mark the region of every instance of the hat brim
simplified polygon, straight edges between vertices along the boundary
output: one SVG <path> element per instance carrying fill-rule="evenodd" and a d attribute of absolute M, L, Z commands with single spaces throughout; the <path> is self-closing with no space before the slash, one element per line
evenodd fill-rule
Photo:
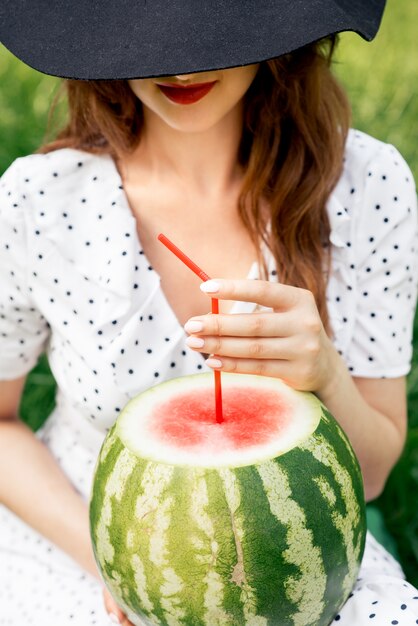
<path fill-rule="evenodd" d="M 373 39 L 379 27 L 386 0 L 243 0 L 213 0 L 206 2 L 187 0 L 181 2 L 125 0 L 104 0 L 100 3 L 77 0 L 55 3 L 50 0 L 16 0 L 0 3 L 0 41 L 16 56 L 28 65 L 43 73 L 66 78 L 89 80 L 131 79 L 192 73 L 245 65 L 275 58 L 332 34 L 352 30 L 367 40 Z"/>

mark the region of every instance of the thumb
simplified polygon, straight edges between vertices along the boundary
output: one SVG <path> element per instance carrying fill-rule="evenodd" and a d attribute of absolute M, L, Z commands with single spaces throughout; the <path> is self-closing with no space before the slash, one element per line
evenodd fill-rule
<path fill-rule="evenodd" d="M 111 620 L 116 624 L 122 624 L 125 617 L 125 615 L 112 597 L 107 589 L 103 589 L 103 595 L 105 607 L 109 615 Z"/>

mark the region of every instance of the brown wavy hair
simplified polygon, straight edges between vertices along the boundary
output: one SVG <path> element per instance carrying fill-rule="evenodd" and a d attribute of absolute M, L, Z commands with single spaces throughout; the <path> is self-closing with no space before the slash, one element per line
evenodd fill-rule
<path fill-rule="evenodd" d="M 327 200 L 342 172 L 344 148 L 351 118 L 349 105 L 344 92 L 331 72 L 331 65 L 337 37 L 330 37 L 273 60 L 261 63 L 257 74 L 244 99 L 244 122 L 239 154 L 239 159 L 245 173 L 238 206 L 239 213 L 258 251 L 264 242 L 271 250 L 276 261 L 278 279 L 284 283 L 308 289 L 313 293 L 324 325 L 329 330 L 326 302 L 326 285 L 330 267 L 329 222 L 326 210 Z M 131 90 L 127 81 L 88 81 L 66 80 L 64 84 L 68 101 L 68 121 L 55 140 L 41 147 L 39 151 L 44 153 L 65 147 L 80 149 L 92 153 L 109 153 L 115 158 L 136 148 L 140 140 L 143 119 L 141 103 Z M 268 271 L 260 253 L 259 259 L 265 279 Z M 268 205 L 268 216 L 262 210 L 262 204 Z"/>

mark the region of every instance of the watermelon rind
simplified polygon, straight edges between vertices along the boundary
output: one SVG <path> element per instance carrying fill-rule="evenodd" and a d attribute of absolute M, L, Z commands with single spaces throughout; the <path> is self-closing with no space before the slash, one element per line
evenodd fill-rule
<path fill-rule="evenodd" d="M 235 450 L 229 445 L 222 446 L 222 437 L 217 437 L 215 418 L 215 400 L 213 395 L 214 423 L 203 446 L 192 448 L 179 447 L 172 442 L 153 437 L 151 426 L 160 405 L 170 402 L 171 398 L 180 396 L 183 392 L 200 394 L 204 389 L 213 389 L 213 376 L 210 372 L 171 380 L 149 389 L 129 402 L 119 417 L 116 428 L 117 435 L 134 454 L 146 459 L 175 465 L 201 467 L 238 467 L 260 462 L 264 459 L 278 456 L 286 452 L 308 437 L 316 428 L 321 418 L 322 408 L 320 401 L 312 394 L 304 392 L 296 392 L 278 379 L 252 375 L 238 376 L 234 374 L 222 373 L 222 382 L 224 393 L 229 387 L 249 390 L 249 402 L 257 413 L 256 397 L 251 398 L 251 391 L 276 391 L 278 396 L 284 401 L 292 415 L 291 426 L 276 437 L 272 436 L 268 443 Z"/>

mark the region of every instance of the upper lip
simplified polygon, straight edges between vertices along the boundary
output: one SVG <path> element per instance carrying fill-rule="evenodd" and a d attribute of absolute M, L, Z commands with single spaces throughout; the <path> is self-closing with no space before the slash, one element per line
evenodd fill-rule
<path fill-rule="evenodd" d="M 159 82 L 155 83 L 159 86 L 161 86 L 168 87 L 178 89 L 187 89 L 203 87 L 213 83 L 217 81 L 206 81 L 208 82 L 199 83 L 187 84 L 171 83 Z"/>

